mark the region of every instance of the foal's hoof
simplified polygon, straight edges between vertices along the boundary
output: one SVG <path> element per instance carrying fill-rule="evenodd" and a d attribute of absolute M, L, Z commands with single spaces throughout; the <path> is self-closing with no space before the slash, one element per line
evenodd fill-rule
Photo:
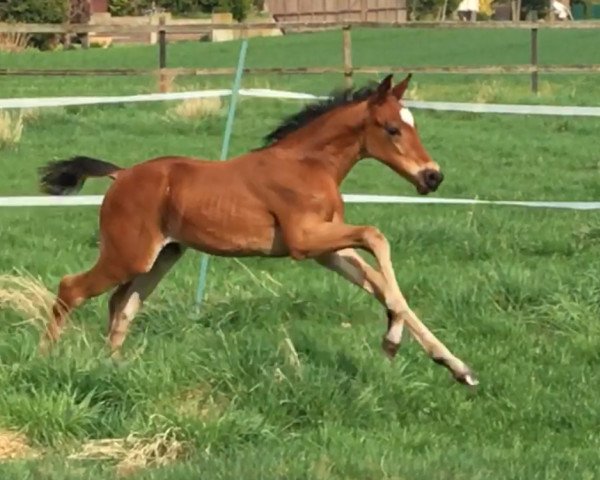
<path fill-rule="evenodd" d="M 465 372 L 462 372 L 455 375 L 455 379 L 459 382 L 465 385 L 471 386 L 473 387 L 478 385 L 479 383 L 478 379 L 475 376 L 471 371 L 467 369 Z"/>
<path fill-rule="evenodd" d="M 120 349 L 111 349 L 110 354 L 110 356 L 109 356 L 111 360 L 119 362 L 124 359 L 121 351 Z"/>
<path fill-rule="evenodd" d="M 384 335 L 382 342 L 382 348 L 384 352 L 388 357 L 390 360 L 394 358 L 397 353 L 400 346 L 400 344 L 399 343 L 395 343 L 391 341 L 385 336 Z"/>
<path fill-rule="evenodd" d="M 49 355 L 51 348 L 51 342 L 46 338 L 42 338 L 39 343 L 38 347 L 38 351 L 39 355 L 44 356 L 44 357 Z"/>

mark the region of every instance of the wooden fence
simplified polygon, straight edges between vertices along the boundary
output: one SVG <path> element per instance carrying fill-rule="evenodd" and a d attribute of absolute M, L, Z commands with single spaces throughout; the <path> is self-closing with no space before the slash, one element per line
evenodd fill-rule
<path fill-rule="evenodd" d="M 538 30 L 543 29 L 600 29 L 600 21 L 558 22 L 403 22 L 387 23 L 356 21 L 338 22 L 272 22 L 268 23 L 187 25 L 183 24 L 169 25 L 162 22 L 158 25 L 138 25 L 129 28 L 124 25 L 101 25 L 13 24 L 0 24 L 0 33 L 52 33 L 59 34 L 90 33 L 116 34 L 125 32 L 158 33 L 158 69 L 22 69 L 0 68 L 0 75 L 23 76 L 107 76 L 130 75 L 156 75 L 160 80 L 159 84 L 162 92 L 167 88 L 164 79 L 179 75 L 205 76 L 210 75 L 229 75 L 234 73 L 234 68 L 167 68 L 167 40 L 170 33 L 189 33 L 202 35 L 216 29 L 226 29 L 247 31 L 253 29 L 280 28 L 284 31 L 342 29 L 343 43 L 339 67 L 245 68 L 247 74 L 314 74 L 333 73 L 344 74 L 346 86 L 352 86 L 354 73 L 368 74 L 385 72 L 396 73 L 411 72 L 429 74 L 439 73 L 454 74 L 529 74 L 531 78 L 531 91 L 537 94 L 539 73 L 600 73 L 600 64 L 574 65 L 538 65 Z M 530 63 L 522 65 L 486 66 L 407 66 L 401 67 L 379 66 L 354 66 L 352 60 L 351 30 L 353 26 L 371 28 L 430 28 L 526 29 L 531 31 L 530 52 Z"/>
<path fill-rule="evenodd" d="M 269 12 L 278 21 L 309 21 L 314 22 L 373 21 L 381 23 L 402 22 L 407 21 L 407 0 L 266 0 L 265 4 Z"/>

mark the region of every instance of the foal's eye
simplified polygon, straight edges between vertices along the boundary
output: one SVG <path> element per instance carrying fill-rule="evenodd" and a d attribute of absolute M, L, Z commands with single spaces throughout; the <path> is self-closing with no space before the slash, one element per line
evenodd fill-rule
<path fill-rule="evenodd" d="M 392 135 L 396 135 L 399 134 L 399 129 L 396 127 L 387 125 L 384 127 L 388 134 Z"/>

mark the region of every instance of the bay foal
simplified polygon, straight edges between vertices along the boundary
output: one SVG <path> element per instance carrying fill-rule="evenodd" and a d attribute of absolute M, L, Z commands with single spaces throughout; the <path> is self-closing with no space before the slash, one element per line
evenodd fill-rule
<path fill-rule="evenodd" d="M 374 226 L 355 226 L 344 223 L 344 207 L 339 188 L 342 181 L 357 162 L 366 156 L 377 159 L 411 182 L 422 195 L 435 191 L 444 178 L 422 145 L 411 114 L 400 104 L 411 75 L 393 87 L 391 74 L 375 87 L 343 92 L 326 101 L 310 105 L 287 119 L 266 138 L 267 146 L 223 162 L 205 161 L 193 158 L 169 156 L 149 160 L 129 168 L 121 168 L 110 163 L 85 157 L 50 163 L 41 169 L 41 185 L 44 192 L 57 195 L 78 191 L 87 177 L 111 177 L 114 181 L 106 193 L 100 211 L 100 251 L 96 264 L 86 272 L 66 276 L 61 280 L 53 315 L 41 344 L 44 350 L 57 340 L 69 311 L 88 299 L 114 288 L 109 304 L 108 341 L 113 352 L 117 353 L 123 343 L 130 323 L 145 300 L 187 247 L 219 256 L 250 256 L 291 257 L 296 260 L 313 259 L 372 294 L 387 309 L 388 325 L 383 340 L 383 350 L 392 358 L 397 352 L 405 325 L 431 358 L 449 369 L 458 381 L 471 385 L 478 383 L 469 368 L 449 351 L 417 317 L 408 305 L 397 283 L 386 238 Z M 369 266 L 354 249 L 366 250 L 376 258 L 378 269 Z"/>

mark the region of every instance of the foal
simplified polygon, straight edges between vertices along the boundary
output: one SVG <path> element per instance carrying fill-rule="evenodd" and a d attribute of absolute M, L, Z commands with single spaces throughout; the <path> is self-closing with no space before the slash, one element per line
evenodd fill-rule
<path fill-rule="evenodd" d="M 96 264 L 86 272 L 66 276 L 61 280 L 52 318 L 41 344 L 43 350 L 57 340 L 69 312 L 86 300 L 114 288 L 109 304 L 108 340 L 113 353 L 117 353 L 123 343 L 130 323 L 145 300 L 187 247 L 219 256 L 250 256 L 291 257 L 296 260 L 313 259 L 369 292 L 387 309 L 388 325 L 382 347 L 389 357 L 395 357 L 401 340 L 404 324 L 432 359 L 448 368 L 458 381 L 473 386 L 477 382 L 470 369 L 434 336 L 409 307 L 397 283 L 386 238 L 374 226 L 355 226 L 344 223 L 344 207 L 339 186 L 353 166 L 363 157 L 375 157 L 412 183 L 421 195 L 435 191 L 444 178 L 422 145 L 411 114 L 400 102 L 410 80 L 410 75 L 393 87 L 390 74 L 376 87 L 344 92 L 326 101 L 307 106 L 267 136 L 267 146 L 224 162 L 216 162 L 173 156 L 152 159 L 128 168 L 85 157 L 50 163 L 41 169 L 41 187 L 46 194 L 63 195 L 79 190 L 88 177 L 111 177 L 114 181 L 106 193 L 100 211 L 100 252 Z M 375 269 L 364 261 L 355 248 L 374 254 L 379 268 Z"/>

